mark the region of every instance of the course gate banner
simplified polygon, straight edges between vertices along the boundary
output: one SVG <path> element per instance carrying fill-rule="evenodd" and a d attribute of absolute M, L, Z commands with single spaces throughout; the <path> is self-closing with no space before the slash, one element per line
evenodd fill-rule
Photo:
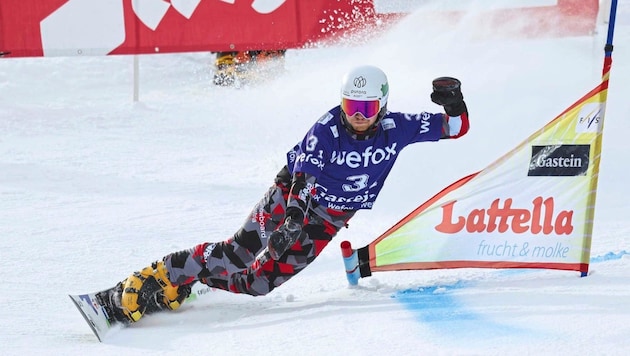
<path fill-rule="evenodd" d="M 590 255 L 592 221 L 601 149 L 601 140 L 608 83 L 607 79 L 585 96 L 514 149 L 480 172 L 465 177 L 441 191 L 367 246 L 369 250 L 370 271 L 475 267 L 486 268 L 544 268 L 587 272 Z"/>

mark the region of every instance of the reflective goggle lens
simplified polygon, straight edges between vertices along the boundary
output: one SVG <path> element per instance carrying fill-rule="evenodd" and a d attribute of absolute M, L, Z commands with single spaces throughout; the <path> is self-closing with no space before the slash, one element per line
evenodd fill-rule
<path fill-rule="evenodd" d="M 341 109 L 349 116 L 353 116 L 358 112 L 362 114 L 365 118 L 369 118 L 375 116 L 380 110 L 380 104 L 379 100 L 367 101 L 361 101 L 343 98 L 342 97 Z"/>

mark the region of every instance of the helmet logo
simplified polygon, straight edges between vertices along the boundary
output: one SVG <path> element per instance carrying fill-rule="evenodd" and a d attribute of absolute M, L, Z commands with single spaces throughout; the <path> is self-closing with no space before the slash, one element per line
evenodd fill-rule
<path fill-rule="evenodd" d="M 364 77 L 360 76 L 359 77 L 355 77 L 353 83 L 355 87 L 360 88 L 365 87 L 367 83 L 367 81 Z"/>
<path fill-rule="evenodd" d="M 381 89 L 382 95 L 383 96 L 387 95 L 388 91 L 388 83 L 384 83 L 386 84 L 381 85 Z"/>

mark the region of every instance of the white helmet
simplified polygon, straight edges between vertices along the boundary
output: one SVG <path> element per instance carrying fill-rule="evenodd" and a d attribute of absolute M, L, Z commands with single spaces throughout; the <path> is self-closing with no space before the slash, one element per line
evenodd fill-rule
<path fill-rule="evenodd" d="M 364 65 L 355 68 L 345 74 L 342 80 L 341 93 L 341 99 L 348 99 L 356 101 L 379 101 L 379 111 L 385 112 L 388 98 L 389 90 L 388 82 L 386 74 L 380 68 L 369 65 Z M 347 113 L 346 114 L 351 115 L 354 113 Z"/>

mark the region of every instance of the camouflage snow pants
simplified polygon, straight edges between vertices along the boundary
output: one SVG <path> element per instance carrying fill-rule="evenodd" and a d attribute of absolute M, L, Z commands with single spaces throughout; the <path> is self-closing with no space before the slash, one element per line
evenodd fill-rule
<path fill-rule="evenodd" d="M 230 238 L 223 242 L 211 243 L 205 242 L 188 249 L 167 255 L 164 259 L 172 283 L 176 285 L 185 285 L 196 281 L 200 281 L 212 287 L 236 293 L 243 293 L 256 296 L 265 295 L 297 274 L 313 261 L 354 214 L 354 211 L 341 211 L 326 209 L 321 205 L 307 212 L 307 222 L 298 241 L 278 261 L 270 260 L 263 263 L 255 258 L 266 248 L 268 235 L 283 222 L 291 178 L 285 166 L 276 177 L 275 183 L 253 210 L 241 228 Z"/>

